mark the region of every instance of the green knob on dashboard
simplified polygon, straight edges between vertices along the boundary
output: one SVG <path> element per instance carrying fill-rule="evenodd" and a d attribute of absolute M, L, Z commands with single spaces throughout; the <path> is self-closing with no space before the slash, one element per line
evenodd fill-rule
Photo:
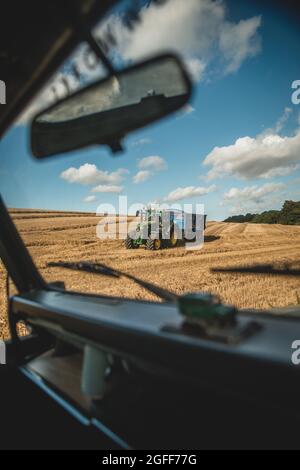
<path fill-rule="evenodd" d="M 236 312 L 234 307 L 223 305 L 217 297 L 207 293 L 200 292 L 198 293 L 192 293 L 181 296 L 178 300 L 179 309 L 181 314 L 185 317 L 186 321 L 195 323 L 209 324 L 218 323 L 223 326 L 235 322 L 235 316 Z"/>

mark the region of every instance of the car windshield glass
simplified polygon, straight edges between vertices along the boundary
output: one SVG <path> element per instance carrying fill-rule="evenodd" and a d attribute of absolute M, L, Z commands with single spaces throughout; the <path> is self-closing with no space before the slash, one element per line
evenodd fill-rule
<path fill-rule="evenodd" d="M 13 219 L 40 272 L 48 282 L 63 281 L 68 290 L 153 301 L 160 299 L 125 277 L 114 280 L 75 270 L 60 269 L 55 263 L 87 261 L 106 265 L 178 294 L 199 291 L 215 293 L 224 302 L 243 308 L 265 309 L 298 305 L 300 296 L 299 278 L 295 274 L 299 269 L 300 229 L 300 29 L 292 15 L 265 2 L 221 0 L 169 0 L 162 2 L 140 0 L 136 2 L 121 2 L 94 28 L 93 35 L 103 46 L 114 65 L 120 69 L 157 54 L 171 51 L 181 57 L 192 79 L 195 91 L 191 102 L 175 115 L 131 134 L 124 141 L 125 152 L 114 158 L 106 147 L 94 146 L 39 162 L 32 157 L 29 148 L 30 119 L 50 104 L 106 74 L 86 44 L 81 44 L 0 142 L 0 183 L 1 193 Z M 132 83 L 132 93 L 150 97 L 163 91 L 150 76 L 148 81 Z M 171 95 L 181 91 L 171 87 L 177 82 L 169 69 L 159 78 L 168 82 Z M 4 314 L 5 277 L 0 276 L 0 325 Z M 118 86 L 112 78 L 103 101 L 103 110 Z M 265 269 L 257 270 L 257 265 L 273 267 L 277 275 Z M 58 113 L 65 119 L 68 111 L 62 107 Z M 86 114 L 93 112 L 94 103 L 89 102 Z M 292 276 L 279 270 L 295 270 Z M 120 105 L 117 93 L 114 98 L 116 106 Z"/>

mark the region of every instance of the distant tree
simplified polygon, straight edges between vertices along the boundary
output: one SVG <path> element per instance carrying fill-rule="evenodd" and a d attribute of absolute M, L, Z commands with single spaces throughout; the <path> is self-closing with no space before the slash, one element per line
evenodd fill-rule
<path fill-rule="evenodd" d="M 272 210 L 268 211 L 266 211 L 261 214 L 257 214 L 254 218 L 252 222 L 255 223 L 273 224 L 277 224 L 279 223 L 280 211 Z"/>
<path fill-rule="evenodd" d="M 281 224 L 292 225 L 299 225 L 300 223 L 300 202 L 295 202 L 290 200 L 286 200 L 284 204 L 280 214 L 279 220 Z"/>
<path fill-rule="evenodd" d="M 290 201 L 292 200 L 286 200 L 283 205 L 282 209 L 280 211 L 276 210 L 265 211 L 260 214 L 255 214 L 247 213 L 246 215 L 242 215 L 232 216 L 224 220 L 224 222 L 239 223 L 246 223 L 244 222 L 253 223 L 278 224 L 291 225 L 300 225 L 300 202 Z"/>
<path fill-rule="evenodd" d="M 255 217 L 258 214 L 253 214 L 247 213 L 246 215 L 242 215 L 232 216 L 223 221 L 225 222 L 234 223 L 239 223 L 252 222 L 252 221 Z"/>
<path fill-rule="evenodd" d="M 245 222 L 252 222 L 257 215 L 258 214 L 254 214 L 248 213 L 245 215 Z"/>

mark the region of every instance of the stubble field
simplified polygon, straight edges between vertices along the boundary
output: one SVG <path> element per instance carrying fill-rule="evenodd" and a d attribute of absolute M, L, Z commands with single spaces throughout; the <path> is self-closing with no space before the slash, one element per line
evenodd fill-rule
<path fill-rule="evenodd" d="M 142 249 L 126 251 L 121 240 L 99 240 L 96 235 L 96 227 L 101 219 L 92 214 L 67 213 L 20 210 L 14 209 L 11 213 L 19 231 L 43 276 L 48 281 L 64 280 L 67 288 L 77 291 L 89 292 L 140 299 L 157 300 L 155 297 L 125 279 L 118 280 L 46 267 L 49 261 L 70 261 L 87 260 L 103 263 L 135 275 L 178 293 L 200 290 L 216 293 L 224 302 L 234 304 L 241 308 L 260 308 L 281 307 L 298 304 L 300 296 L 300 282 L 295 277 L 263 275 L 220 274 L 212 273 L 209 269 L 218 267 L 247 266 L 255 264 L 274 264 L 279 267 L 289 264 L 294 267 L 300 267 L 300 226 L 237 224 L 229 224 L 217 222 L 209 222 L 206 232 L 204 247 L 199 251 L 188 251 L 183 247 L 153 252 Z M 0 271 L 0 339 L 8 336 L 5 293 L 5 273 L 2 265 Z"/>

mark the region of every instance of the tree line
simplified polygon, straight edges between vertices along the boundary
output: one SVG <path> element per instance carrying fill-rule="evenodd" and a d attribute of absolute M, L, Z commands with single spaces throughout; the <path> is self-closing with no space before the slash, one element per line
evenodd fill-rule
<path fill-rule="evenodd" d="M 224 222 L 239 223 L 246 223 L 244 222 L 253 223 L 278 224 L 291 225 L 300 225 L 300 202 L 291 201 L 286 199 L 281 210 L 272 210 L 254 214 L 248 213 L 245 215 L 240 215 L 232 216 L 224 220 Z"/>

